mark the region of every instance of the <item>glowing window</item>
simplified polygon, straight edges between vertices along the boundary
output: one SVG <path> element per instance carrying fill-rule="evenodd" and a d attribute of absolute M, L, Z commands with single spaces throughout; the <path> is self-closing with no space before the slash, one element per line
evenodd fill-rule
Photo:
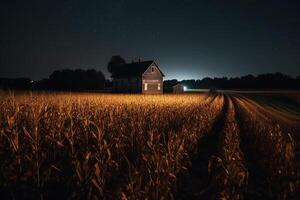
<path fill-rule="evenodd" d="M 160 90 L 161 89 L 160 84 L 159 82 L 158 86 L 158 90 Z"/>
<path fill-rule="evenodd" d="M 144 85 L 144 90 L 147 91 L 148 87 L 147 88 L 148 84 L 146 82 Z"/>

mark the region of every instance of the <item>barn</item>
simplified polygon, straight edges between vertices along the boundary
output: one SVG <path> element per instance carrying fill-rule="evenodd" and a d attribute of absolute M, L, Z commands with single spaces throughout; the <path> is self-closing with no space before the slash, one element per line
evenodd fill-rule
<path fill-rule="evenodd" d="M 184 86 L 181 84 L 179 83 L 173 86 L 173 93 L 184 93 Z"/>
<path fill-rule="evenodd" d="M 139 62 L 134 62 L 122 65 L 112 74 L 113 84 L 113 91 L 119 93 L 132 93 L 153 94 L 163 94 L 163 79 L 164 75 L 158 66 L 154 61 L 137 61 Z"/>

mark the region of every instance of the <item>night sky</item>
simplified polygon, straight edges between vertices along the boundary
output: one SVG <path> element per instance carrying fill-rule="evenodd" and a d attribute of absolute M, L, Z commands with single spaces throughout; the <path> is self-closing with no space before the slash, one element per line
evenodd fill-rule
<path fill-rule="evenodd" d="M 107 63 L 112 55 L 120 55 L 130 62 L 139 58 L 146 60 L 154 59 L 165 74 L 167 79 L 177 78 L 182 79 L 229 76 L 228 77 L 279 71 L 294 76 L 300 75 L 300 4 L 295 1 L 282 1 L 244 0 L 240 1 L 222 0 L 199 0 L 195 1 L 183 0 L 106 0 L 5 0 L 0 2 L 0 77 L 30 77 L 34 79 L 47 78 L 53 70 L 67 68 L 92 68 L 103 71 L 109 77 L 106 69 Z"/>

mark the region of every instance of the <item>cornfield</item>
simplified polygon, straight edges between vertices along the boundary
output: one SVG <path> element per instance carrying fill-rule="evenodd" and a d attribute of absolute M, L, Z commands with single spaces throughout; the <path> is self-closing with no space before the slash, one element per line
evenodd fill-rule
<path fill-rule="evenodd" d="M 299 198 L 300 176 L 300 151 L 299 147 L 300 112 L 298 108 L 291 110 L 284 106 L 275 107 L 267 103 L 259 103 L 249 97 L 237 95 L 211 94 L 167 95 L 129 95 L 62 93 L 42 93 L 12 94 L 1 93 L 0 102 L 0 193 L 1 199 L 147 199 L 293 199 Z"/>

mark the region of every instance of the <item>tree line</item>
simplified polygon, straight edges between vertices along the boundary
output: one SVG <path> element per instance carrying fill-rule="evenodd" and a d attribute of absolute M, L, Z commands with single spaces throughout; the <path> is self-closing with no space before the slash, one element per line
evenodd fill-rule
<path fill-rule="evenodd" d="M 38 81 L 34 81 L 29 78 L 0 78 L 0 89 L 6 89 L 29 90 L 44 90 L 67 91 L 92 91 L 108 89 L 112 87 L 112 80 L 106 79 L 103 73 L 94 69 L 90 69 L 86 70 L 82 69 L 74 69 L 76 70 L 68 69 L 54 71 L 49 77 Z M 119 69 L 123 64 L 126 64 L 125 59 L 118 55 L 116 56 L 112 56 L 110 60 L 107 65 L 107 68 L 110 73 L 112 73 Z"/>
<path fill-rule="evenodd" d="M 3 89 L 36 90 L 46 90 L 69 91 L 85 91 L 111 89 L 113 81 L 105 79 L 105 77 L 101 71 L 76 69 L 76 70 L 65 69 L 58 71 L 54 71 L 47 79 L 43 79 L 39 81 L 33 81 L 29 78 L 18 78 L 14 79 L 4 78 L 0 78 L 0 88 Z M 221 77 L 223 78 L 211 78 L 207 77 L 202 79 L 194 80 L 195 79 L 178 81 L 176 79 L 164 81 L 164 90 L 167 92 L 171 92 L 174 85 L 180 83 L 190 89 L 209 89 L 213 88 L 218 89 L 245 89 L 249 90 L 254 89 L 300 89 L 300 76 L 295 78 L 279 73 L 270 73 L 268 74 L 263 74 L 256 76 L 250 75 L 233 78 Z"/>
<path fill-rule="evenodd" d="M 97 71 L 93 69 L 84 70 L 82 69 L 70 70 L 72 69 L 65 69 L 63 70 L 57 70 L 52 73 L 48 78 L 37 81 L 32 81 L 31 79 L 27 78 L 7 79 L 9 78 L 0 78 L 0 88 L 5 89 L 17 89 L 24 90 L 28 89 L 35 90 L 46 90 L 69 91 L 80 91 L 99 90 L 103 90 L 105 85 L 105 76 L 101 71 Z"/>
<path fill-rule="evenodd" d="M 89 70 L 80 69 L 70 70 L 72 69 L 55 70 L 48 78 L 37 81 L 33 81 L 29 78 L 18 78 L 14 79 L 6 78 L 0 78 L 0 89 L 38 90 L 47 90 L 70 91 L 81 91 L 109 90 L 112 86 L 112 82 L 110 79 L 106 79 L 103 73 L 94 69 L 87 69 Z M 296 78 L 277 72 L 278 73 L 273 73 L 261 74 L 256 76 L 250 75 L 232 78 L 223 77 L 219 78 L 212 78 L 208 77 L 201 79 L 194 79 L 178 81 L 176 79 L 164 81 L 164 92 L 171 92 L 174 85 L 180 83 L 190 89 L 234 89 L 300 89 L 300 75 Z M 120 56 L 112 56 L 107 65 L 107 69 L 111 74 L 120 69 L 126 63 L 125 59 Z"/>
<path fill-rule="evenodd" d="M 300 89 L 300 75 L 296 78 L 278 72 L 276 73 L 271 73 L 261 74 L 256 76 L 252 75 L 248 75 L 240 77 L 231 78 L 223 77 L 219 78 L 215 77 L 215 78 L 206 77 L 202 79 L 196 79 L 177 81 L 176 79 L 164 81 L 164 86 L 166 91 L 171 90 L 171 87 L 179 83 L 186 87 L 190 89 L 244 89 L 248 90 L 263 89 L 284 89 L 282 90 L 291 89 L 296 89 L 296 90 Z"/>

